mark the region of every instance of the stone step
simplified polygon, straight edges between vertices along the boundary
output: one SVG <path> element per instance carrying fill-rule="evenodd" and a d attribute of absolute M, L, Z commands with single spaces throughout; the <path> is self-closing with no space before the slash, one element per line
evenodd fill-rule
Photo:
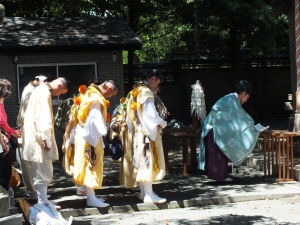
<path fill-rule="evenodd" d="M 3 225 L 21 225 L 23 224 L 22 219 L 23 221 L 23 215 L 19 213 L 17 214 L 11 215 L 1 218 L 0 219 L 0 224 Z"/>
<path fill-rule="evenodd" d="M 0 218 L 7 216 L 9 216 L 8 203 L 9 200 L 7 191 L 1 186 L 0 187 Z"/>
<path fill-rule="evenodd" d="M 0 224 L 3 225 L 22 225 L 23 223 L 23 215 L 19 213 L 18 208 L 16 207 L 9 209 L 8 206 L 9 200 L 8 193 L 1 185 L 0 187 Z"/>

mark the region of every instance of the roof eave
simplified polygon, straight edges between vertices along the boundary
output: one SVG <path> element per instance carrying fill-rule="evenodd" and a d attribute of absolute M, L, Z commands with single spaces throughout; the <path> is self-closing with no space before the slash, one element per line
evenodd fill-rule
<path fill-rule="evenodd" d="M 142 45 L 141 43 L 138 43 L 134 44 L 123 44 L 115 45 L 117 44 L 91 45 L 71 45 L 61 46 L 63 45 L 57 46 L 0 46 L 0 54 L 3 53 L 13 53 L 11 54 L 20 53 L 54 53 L 61 52 L 59 53 L 66 52 L 84 52 L 105 51 L 120 51 L 125 50 L 123 51 L 136 50 L 141 50 Z"/>

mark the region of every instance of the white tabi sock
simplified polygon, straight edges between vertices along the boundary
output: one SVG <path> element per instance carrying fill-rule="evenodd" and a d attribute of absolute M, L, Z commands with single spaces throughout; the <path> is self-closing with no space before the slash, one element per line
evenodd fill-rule
<path fill-rule="evenodd" d="M 60 206 L 53 202 L 48 200 L 47 189 L 47 185 L 45 184 L 36 184 L 35 187 L 37 191 L 38 200 L 38 204 L 43 204 L 48 206 L 51 205 L 57 210 L 60 210 L 61 208 Z"/>
<path fill-rule="evenodd" d="M 144 191 L 145 193 L 144 202 L 147 203 L 163 203 L 167 201 L 165 198 L 161 198 L 153 193 L 152 186 L 152 182 L 143 182 Z"/>
<path fill-rule="evenodd" d="M 35 187 L 37 191 L 38 203 L 39 204 L 50 204 L 50 202 L 47 197 L 48 197 L 47 194 L 47 188 L 46 184 L 36 184 Z"/>
<path fill-rule="evenodd" d="M 87 206 L 92 207 L 108 207 L 109 205 L 108 203 L 104 203 L 104 200 L 102 199 L 97 198 L 95 194 L 94 189 L 89 187 L 85 186 L 87 199 Z"/>

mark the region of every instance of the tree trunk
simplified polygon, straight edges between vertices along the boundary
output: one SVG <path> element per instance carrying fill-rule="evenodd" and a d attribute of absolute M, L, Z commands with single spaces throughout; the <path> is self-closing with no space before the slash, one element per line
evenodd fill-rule
<path fill-rule="evenodd" d="M 194 0 L 194 13 L 195 29 L 195 37 L 196 49 L 196 53 L 199 58 L 200 56 L 200 33 L 199 16 L 199 0 Z"/>

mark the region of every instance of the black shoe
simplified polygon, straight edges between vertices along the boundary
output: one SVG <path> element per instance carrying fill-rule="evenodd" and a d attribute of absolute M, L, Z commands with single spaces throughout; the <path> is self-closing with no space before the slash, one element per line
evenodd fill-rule
<path fill-rule="evenodd" d="M 238 183 L 240 181 L 240 177 L 233 177 L 233 181 L 234 183 Z"/>
<path fill-rule="evenodd" d="M 233 181 L 233 177 L 229 177 L 225 179 L 221 182 L 232 182 Z"/>
<path fill-rule="evenodd" d="M 224 184 L 222 185 L 227 184 L 231 184 L 238 183 L 240 179 L 239 177 L 230 177 L 222 181 L 217 181 L 218 184 Z"/>

